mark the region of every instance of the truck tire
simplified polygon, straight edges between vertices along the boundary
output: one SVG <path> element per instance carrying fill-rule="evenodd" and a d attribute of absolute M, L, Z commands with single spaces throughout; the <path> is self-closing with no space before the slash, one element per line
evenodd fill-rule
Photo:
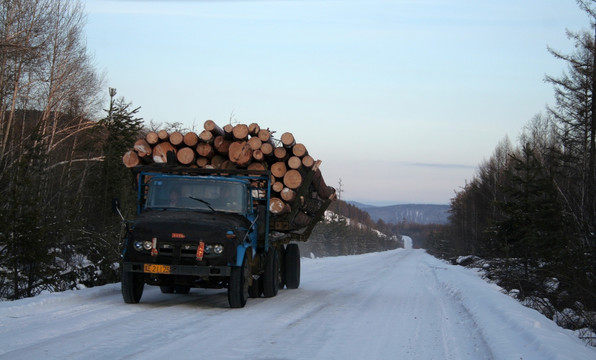
<path fill-rule="evenodd" d="M 138 303 L 141 299 L 144 287 L 144 283 L 143 274 L 125 271 L 123 270 L 121 280 L 121 289 L 122 295 L 124 302 L 129 304 Z"/>
<path fill-rule="evenodd" d="M 278 294 L 281 273 L 280 272 L 280 263 L 278 255 L 277 249 L 273 247 L 270 247 L 266 259 L 265 270 L 263 274 L 263 295 L 267 298 L 276 296 Z"/>
<path fill-rule="evenodd" d="M 297 289 L 300 284 L 300 253 L 298 244 L 292 243 L 287 245 L 285 253 L 285 259 L 284 263 L 285 267 L 285 277 L 286 287 L 289 289 Z"/>
<path fill-rule="evenodd" d="M 261 296 L 262 292 L 262 275 L 255 279 L 253 276 L 252 284 L 249 287 L 249 297 L 252 298 L 258 298 Z"/>
<path fill-rule="evenodd" d="M 249 295 L 248 290 L 249 285 L 248 278 L 250 275 L 250 267 L 245 255 L 242 266 L 238 267 L 236 266 L 232 267 L 228 288 L 228 301 L 231 308 L 241 308 L 245 306 Z"/>
<path fill-rule="evenodd" d="M 286 283 L 285 262 L 285 247 L 286 246 L 282 245 L 277 248 L 278 250 L 278 256 L 280 263 L 279 269 L 280 273 L 279 279 L 280 277 L 279 288 L 280 290 L 284 288 Z"/>

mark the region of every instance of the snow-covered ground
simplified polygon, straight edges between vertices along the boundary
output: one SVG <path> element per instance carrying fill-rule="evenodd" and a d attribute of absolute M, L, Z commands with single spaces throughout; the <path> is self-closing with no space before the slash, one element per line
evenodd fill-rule
<path fill-rule="evenodd" d="M 281 290 L 276 298 L 250 299 L 244 309 L 228 309 L 226 290 L 193 289 L 189 295 L 162 295 L 157 287 L 146 287 L 140 304 L 128 305 L 122 302 L 119 284 L 62 293 L 46 294 L 33 298 L 0 303 L 0 359 L 310 359 L 503 359 L 512 360 L 579 359 L 596 360 L 596 348 L 586 346 L 570 331 L 558 327 L 551 321 L 500 292 L 497 286 L 484 282 L 473 270 L 447 264 L 420 250 L 398 250 L 354 256 L 302 260 L 302 283 L 298 290 Z"/>

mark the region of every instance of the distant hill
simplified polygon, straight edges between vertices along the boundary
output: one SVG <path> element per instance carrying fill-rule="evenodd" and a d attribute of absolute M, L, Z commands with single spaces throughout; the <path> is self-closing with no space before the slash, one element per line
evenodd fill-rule
<path fill-rule="evenodd" d="M 386 206 L 379 207 L 353 202 L 349 202 L 353 205 L 367 212 L 370 216 L 372 220 L 376 222 L 380 219 L 387 223 L 397 224 L 405 221 L 406 222 L 422 224 L 447 224 L 448 220 L 450 205 L 420 204 L 410 204 Z"/>

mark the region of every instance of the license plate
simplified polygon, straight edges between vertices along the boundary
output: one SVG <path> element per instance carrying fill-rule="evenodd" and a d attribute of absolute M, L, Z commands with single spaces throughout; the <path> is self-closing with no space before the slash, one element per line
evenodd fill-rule
<path fill-rule="evenodd" d="M 144 271 L 145 273 L 164 274 L 170 274 L 171 272 L 170 266 L 166 265 L 152 264 L 144 264 Z"/>

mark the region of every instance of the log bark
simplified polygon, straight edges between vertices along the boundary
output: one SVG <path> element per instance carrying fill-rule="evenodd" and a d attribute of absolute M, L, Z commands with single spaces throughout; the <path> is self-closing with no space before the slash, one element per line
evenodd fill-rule
<path fill-rule="evenodd" d="M 210 132 L 214 135 L 214 137 L 220 136 L 224 136 L 224 130 L 220 127 L 212 120 L 206 120 L 204 124 L 204 129 Z"/>
<path fill-rule="evenodd" d="M 152 152 L 152 149 L 145 139 L 137 139 L 134 145 L 134 149 L 137 153 L 139 157 L 144 158 L 142 157 L 150 156 Z"/>
<path fill-rule="evenodd" d="M 317 192 L 320 198 L 325 199 L 329 199 L 335 196 L 335 190 L 333 187 L 327 186 L 321 173 L 320 169 L 316 169 L 314 174 L 312 183 L 313 187 Z"/>
<path fill-rule="evenodd" d="M 230 145 L 229 150 L 228 158 L 235 164 L 240 167 L 245 167 L 251 162 L 252 158 L 252 150 L 246 141 L 235 141 Z"/>
<path fill-rule="evenodd" d="M 151 132 L 148 132 L 145 138 L 148 144 L 150 145 L 154 145 L 158 143 L 160 139 L 159 138 L 158 133 L 153 131 L 149 131 Z"/>
<path fill-rule="evenodd" d="M 295 139 L 292 133 L 288 132 L 284 132 L 281 137 L 281 141 L 284 147 L 289 148 L 293 147 L 296 144 Z"/>
<path fill-rule="evenodd" d="M 189 132 L 184 135 L 183 140 L 184 144 L 189 147 L 194 147 L 197 145 L 198 141 L 198 135 L 194 132 Z"/>
<path fill-rule="evenodd" d="M 156 145 L 153 149 L 153 161 L 156 163 L 168 163 L 168 158 L 171 162 L 176 160 L 176 150 L 171 143 L 167 142 L 163 142 Z"/>
<path fill-rule="evenodd" d="M 293 169 L 288 171 L 287 171 L 283 178 L 283 182 L 285 186 L 291 189 L 297 189 L 302 183 L 303 179 L 301 173 L 297 170 Z"/>
<path fill-rule="evenodd" d="M 227 139 L 233 139 L 233 125 L 229 124 L 227 124 L 223 127 L 224 133 L 224 137 Z"/>
<path fill-rule="evenodd" d="M 123 156 L 122 160 L 124 165 L 128 168 L 134 167 L 140 165 L 140 160 L 137 154 L 134 150 L 128 150 Z"/>
<path fill-rule="evenodd" d="M 177 151 L 176 155 L 178 162 L 184 165 L 189 165 L 195 163 L 196 158 L 196 154 L 194 150 L 192 148 L 188 147 L 183 147 Z"/>
<path fill-rule="evenodd" d="M 179 146 L 183 143 L 184 137 L 181 133 L 176 131 L 169 135 L 169 142 L 174 146 Z"/>

